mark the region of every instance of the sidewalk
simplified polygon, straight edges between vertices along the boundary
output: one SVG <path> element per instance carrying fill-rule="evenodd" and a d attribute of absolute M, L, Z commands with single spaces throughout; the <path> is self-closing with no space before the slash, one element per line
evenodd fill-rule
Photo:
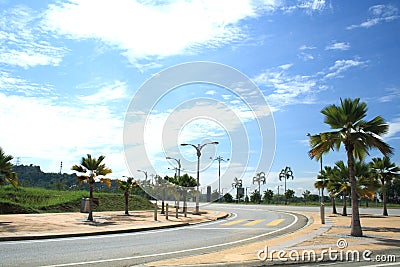
<path fill-rule="evenodd" d="M 212 266 L 224 264 L 231 266 L 253 266 L 294 263 L 293 259 L 289 259 L 290 251 L 294 251 L 292 255 L 296 256 L 296 251 L 301 256 L 303 251 L 308 250 L 314 250 L 316 254 L 316 260 L 322 254 L 327 261 L 327 254 L 323 255 L 322 250 L 332 249 L 342 253 L 346 258 L 347 251 L 359 250 L 361 257 L 364 250 L 371 250 L 372 254 L 370 256 L 371 260 L 376 261 L 375 257 L 381 255 L 392 256 L 388 254 L 391 249 L 396 250 L 395 261 L 400 264 L 400 256 L 399 252 L 400 244 L 400 216 L 390 216 L 388 217 L 364 214 L 361 215 L 361 222 L 364 236 L 358 238 L 350 236 L 350 230 L 351 216 L 331 215 L 327 213 L 326 220 L 326 224 L 321 224 L 320 221 L 319 213 L 303 212 L 301 213 L 309 217 L 309 224 L 299 231 L 268 240 L 226 250 L 189 257 L 162 261 L 146 264 L 146 266 Z M 278 259 L 277 252 L 273 254 L 273 262 L 269 257 L 272 250 L 282 250 L 286 251 L 284 259 Z M 260 260 L 258 256 L 264 257 L 267 256 L 265 260 Z M 268 255 L 265 255 L 266 248 L 268 248 Z M 338 257 L 336 261 L 340 260 L 340 253 Z M 258 253 L 261 249 L 263 253 Z M 343 245 L 343 248 L 337 247 Z"/>
<path fill-rule="evenodd" d="M 170 211 L 168 220 L 158 212 L 157 221 L 154 221 L 154 211 L 132 211 L 130 216 L 126 216 L 122 210 L 115 212 L 94 212 L 94 221 L 90 222 L 86 220 L 88 215 L 87 213 L 55 213 L 33 214 L 20 214 L 0 215 L 0 241 L 39 239 L 55 237 L 62 237 L 105 234 L 141 231 L 155 229 L 176 227 L 210 221 L 226 218 L 229 214 L 225 212 L 215 211 L 205 211 L 200 215 L 193 215 L 189 212 L 186 217 L 180 213 L 178 218 L 175 218 L 175 213 Z"/>

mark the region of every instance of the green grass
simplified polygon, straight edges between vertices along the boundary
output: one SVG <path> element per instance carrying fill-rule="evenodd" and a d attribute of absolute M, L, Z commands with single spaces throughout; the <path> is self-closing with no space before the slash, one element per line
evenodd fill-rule
<path fill-rule="evenodd" d="M 0 187 L 0 214 L 21 213 L 63 212 L 80 212 L 81 198 L 90 196 L 88 191 L 65 191 L 49 190 L 41 188 L 37 188 L 19 187 L 17 190 L 10 186 Z M 99 198 L 99 205 L 95 205 L 94 211 L 115 211 L 124 210 L 125 204 L 123 194 L 107 193 L 94 193 L 94 197 Z M 147 200 L 141 197 L 133 195 L 129 200 L 129 210 L 143 210 L 152 209 L 153 205 Z"/>

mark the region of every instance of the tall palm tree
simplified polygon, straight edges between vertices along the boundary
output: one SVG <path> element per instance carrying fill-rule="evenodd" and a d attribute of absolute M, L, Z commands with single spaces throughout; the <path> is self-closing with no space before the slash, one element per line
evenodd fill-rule
<path fill-rule="evenodd" d="M 6 155 L 2 148 L 0 146 L 0 184 L 1 186 L 5 184 L 6 183 L 11 183 L 16 189 L 18 186 L 18 177 L 17 173 L 13 172 L 12 169 L 13 165 L 10 161 L 14 158 L 10 155 Z"/>
<path fill-rule="evenodd" d="M 319 158 L 322 154 L 334 149 L 338 150 L 343 143 L 347 156 L 347 163 L 349 170 L 349 177 L 351 186 L 352 208 L 351 236 L 362 236 L 362 230 L 360 221 L 357 192 L 356 191 L 356 182 L 354 170 L 354 162 L 355 158 L 362 159 L 368 154 L 368 150 L 372 148 L 376 148 L 385 156 L 392 154 L 392 148 L 379 137 L 388 132 L 388 125 L 382 117 L 378 116 L 369 121 L 364 120 L 367 112 L 367 106 L 365 102 L 360 102 L 360 98 L 352 99 L 347 98 L 342 100 L 340 105 L 329 105 L 320 112 L 325 116 L 324 122 L 330 126 L 333 131 L 318 134 L 310 136 L 310 141 L 311 149 L 309 152 L 310 158 Z"/>
<path fill-rule="evenodd" d="M 101 163 L 106 157 L 102 155 L 97 159 L 93 157 L 89 154 L 87 154 L 87 157 L 82 157 L 80 165 L 74 165 L 71 169 L 80 173 L 83 173 L 83 175 L 78 175 L 77 178 L 79 183 L 89 183 L 90 198 L 89 205 L 89 210 L 88 221 L 93 221 L 93 214 L 92 210 L 93 204 L 93 188 L 95 181 L 96 183 L 96 178 L 100 178 L 100 181 L 104 183 L 108 186 L 111 186 L 111 180 L 103 177 L 113 171 L 105 166 L 107 165 Z"/>
<path fill-rule="evenodd" d="M 392 163 L 389 157 L 385 157 L 381 158 L 373 158 L 371 164 L 371 168 L 373 169 L 373 173 L 377 180 L 379 180 L 383 197 L 383 216 L 388 216 L 387 205 L 387 196 L 386 198 L 387 192 L 386 193 L 385 183 L 391 182 L 390 181 L 394 178 L 399 178 L 400 176 L 400 168 L 394 163 Z"/>
<path fill-rule="evenodd" d="M 139 185 L 137 181 L 135 181 L 133 177 L 127 177 L 127 179 L 125 180 L 119 180 L 118 178 L 117 182 L 119 186 L 120 189 L 124 191 L 125 205 L 125 215 L 130 215 L 129 212 L 129 198 L 130 192 L 131 190 Z"/>

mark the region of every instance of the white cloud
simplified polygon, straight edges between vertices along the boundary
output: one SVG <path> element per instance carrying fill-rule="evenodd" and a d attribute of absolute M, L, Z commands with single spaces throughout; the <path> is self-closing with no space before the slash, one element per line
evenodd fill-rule
<path fill-rule="evenodd" d="M 313 46 L 312 46 L 303 45 L 298 49 L 301 50 L 313 50 L 317 48 Z"/>
<path fill-rule="evenodd" d="M 330 67 L 328 72 L 325 76 L 325 78 L 329 78 L 340 77 L 340 74 L 348 70 L 349 69 L 354 67 L 365 66 L 366 62 L 356 59 L 354 60 L 339 60 L 335 61 L 335 64 L 331 67 Z"/>
<path fill-rule="evenodd" d="M 369 12 L 372 16 L 360 24 L 354 24 L 346 28 L 349 30 L 357 28 L 369 28 L 373 26 L 377 25 L 383 22 L 388 22 L 399 19 L 400 17 L 398 11 L 398 10 L 395 6 L 391 5 L 376 5 L 369 8 Z"/>
<path fill-rule="evenodd" d="M 400 88 L 391 88 L 386 90 L 387 94 L 379 98 L 378 99 L 379 102 L 390 102 L 396 99 L 400 98 Z"/>
<path fill-rule="evenodd" d="M 214 90 L 209 90 L 204 93 L 207 95 L 215 95 L 216 93 L 216 91 Z"/>
<path fill-rule="evenodd" d="M 107 156 L 106 161 L 114 171 L 124 170 L 125 166 L 122 154 L 122 136 L 123 120 L 111 112 L 106 106 L 77 104 L 76 106 L 68 105 L 59 106 L 50 99 L 37 97 L 24 97 L 16 95 L 9 96 L 0 92 L 0 114 L 0 125 L 7 125 L 7 131 L 0 131 L 0 140 L 8 147 L 7 152 L 15 156 L 28 156 L 40 160 L 45 171 L 56 171 L 47 167 L 53 166 L 59 167 L 59 162 L 63 161 L 64 171 L 69 172 L 70 167 L 78 162 L 82 156 L 90 153 L 96 156 L 103 154 Z"/>
<path fill-rule="evenodd" d="M 30 82 L 22 78 L 13 76 L 9 73 L 4 71 L 0 71 L 0 90 L 9 94 L 21 94 L 26 96 L 30 96 L 34 95 L 36 96 L 41 95 L 45 95 L 47 96 L 52 95 L 52 88 L 50 85 L 44 84 L 41 85 Z"/>
<path fill-rule="evenodd" d="M 276 109 L 280 107 L 296 103 L 309 103 L 313 102 L 313 94 L 319 90 L 317 86 L 317 79 L 314 77 L 302 75 L 289 75 L 288 70 L 291 66 L 291 64 L 287 64 L 279 67 L 266 70 L 254 78 L 253 79 L 256 83 L 272 90 L 272 93 L 267 95 L 268 103 Z"/>
<path fill-rule="evenodd" d="M 127 87 L 126 83 L 120 81 L 116 81 L 112 84 L 108 84 L 103 86 L 102 87 L 99 91 L 94 94 L 85 96 L 82 96 L 78 97 L 80 100 L 87 104 L 99 104 L 111 101 L 125 98 L 127 95 L 126 90 L 127 92 Z"/>
<path fill-rule="evenodd" d="M 132 63 L 144 59 L 158 58 L 185 53 L 195 50 L 199 45 L 217 47 L 235 40 L 242 39 L 244 34 L 237 25 L 243 19 L 256 16 L 255 9 L 248 0 L 232 1 L 227 0 L 221 1 L 180 1 L 162 4 L 153 2 L 130 1 L 126 0 L 116 1 L 74 0 L 67 3 L 51 4 L 46 14 L 45 24 L 47 28 L 72 38 L 80 39 L 89 38 L 98 39 L 112 46 L 118 47 L 122 52 Z"/>
<path fill-rule="evenodd" d="M 23 6 L 19 6 L 12 9 L 2 11 L 0 18 L 0 63 L 18 66 L 26 68 L 41 65 L 51 65 L 55 66 L 60 63 L 64 55 L 69 51 L 65 48 L 52 46 L 48 41 L 47 43 L 45 34 L 39 24 L 39 15 L 29 8 Z"/>
<path fill-rule="evenodd" d="M 324 49 L 327 50 L 343 50 L 341 51 L 349 50 L 350 48 L 350 44 L 346 42 L 333 42 L 333 43 L 329 45 Z"/>
<path fill-rule="evenodd" d="M 389 124 L 389 130 L 387 134 L 384 137 L 385 140 L 396 139 L 400 139 L 400 118 L 396 118 L 387 124 Z"/>

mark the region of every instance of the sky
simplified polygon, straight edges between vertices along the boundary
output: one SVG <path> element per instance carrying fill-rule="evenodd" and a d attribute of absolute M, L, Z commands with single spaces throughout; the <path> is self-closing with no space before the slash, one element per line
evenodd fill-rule
<path fill-rule="evenodd" d="M 259 187 L 251 180 L 257 172 L 265 172 L 267 179 L 261 189 L 277 190 L 284 182 L 278 180 L 279 172 L 287 166 L 291 167 L 295 178 L 287 181 L 287 186 L 299 195 L 306 190 L 318 193 L 313 187 L 320 164 L 308 157 L 309 144 L 306 133 L 315 134 L 329 130 L 320 111 L 329 104 L 340 104 L 340 98 L 361 98 L 368 106 L 367 120 L 380 115 L 389 123 L 389 132 L 382 138 L 396 150 L 391 160 L 400 165 L 400 77 L 399 73 L 400 43 L 400 4 L 396 1 L 275 0 L 257 1 L 196 1 L 106 0 L 36 1 L 0 0 L 0 145 L 6 153 L 14 156 L 13 164 L 38 164 L 45 172 L 60 172 L 72 173 L 70 168 L 88 153 L 95 157 L 106 155 L 105 162 L 113 171 L 112 177 L 132 176 L 144 180 L 144 173 L 173 176 L 178 162 L 164 158 L 173 157 L 181 160 L 183 170 L 196 178 L 196 150 L 180 143 L 196 144 L 218 141 L 218 145 L 205 145 L 201 158 L 201 186 L 211 185 L 213 190 L 218 188 L 218 162 L 210 159 L 219 156 L 231 160 L 221 163 L 221 190 L 230 191 L 235 177 L 241 179 L 250 192 Z M 200 62 L 223 68 L 214 74 L 218 79 L 231 72 L 239 78 L 235 86 L 213 83 L 214 72 L 197 72 Z M 338 160 L 345 160 L 345 154 L 342 148 L 323 157 L 323 165 L 332 165 Z M 188 83 L 182 81 L 198 74 L 206 76 Z M 372 150 L 366 160 L 382 156 L 378 151 Z M 195 69 L 188 70 L 189 62 L 198 62 Z M 141 108 L 147 104 L 148 114 Z"/>

